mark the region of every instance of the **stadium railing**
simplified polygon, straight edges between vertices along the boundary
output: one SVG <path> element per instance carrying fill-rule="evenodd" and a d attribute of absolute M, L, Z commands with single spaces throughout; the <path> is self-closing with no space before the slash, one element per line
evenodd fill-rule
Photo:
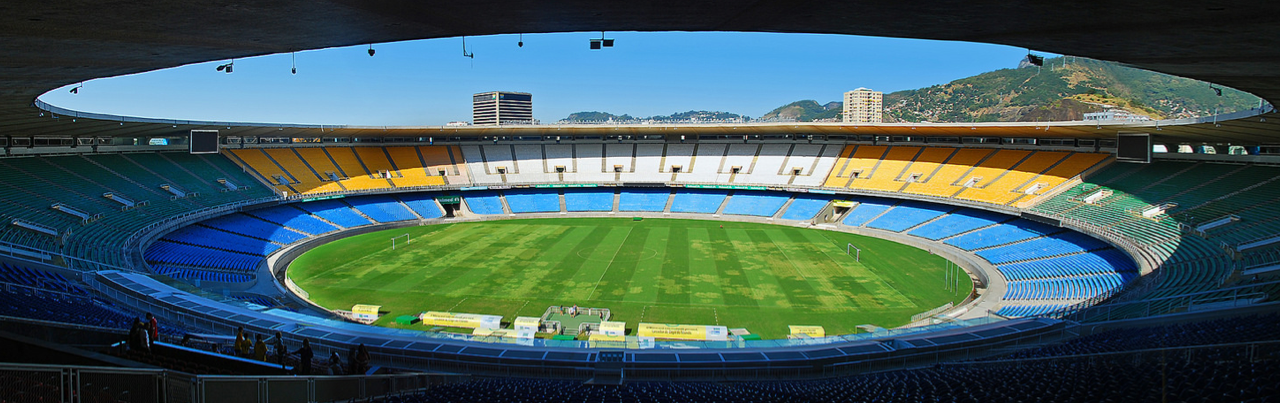
<path fill-rule="evenodd" d="M 0 364 L 0 396 L 19 396 L 28 401 L 87 401 L 188 403 L 223 402 L 255 402 L 259 403 L 307 401 L 316 402 L 363 400 L 423 391 L 433 386 L 466 379 L 460 375 L 430 374 L 363 375 L 359 376 L 248 376 L 196 375 L 167 370 L 108 367 L 25 364 Z"/>

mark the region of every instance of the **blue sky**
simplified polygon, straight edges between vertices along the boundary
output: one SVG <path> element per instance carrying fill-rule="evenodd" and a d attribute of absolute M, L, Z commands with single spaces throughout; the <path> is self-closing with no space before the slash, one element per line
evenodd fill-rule
<path fill-rule="evenodd" d="M 1028 50 L 998 45 L 835 35 L 745 33 L 610 32 L 605 35 L 618 41 L 614 49 L 589 50 L 588 41 L 600 32 L 523 35 L 524 47 L 517 47 L 517 35 L 467 37 L 466 44 L 474 59 L 462 57 L 462 38 L 454 38 L 375 44 L 376 56 L 368 57 L 367 46 L 324 49 L 296 53 L 298 74 L 290 75 L 290 53 L 235 60 L 234 74 L 216 72 L 222 60 L 87 82 L 78 95 L 70 94 L 65 87 L 41 96 L 42 100 L 61 107 L 90 112 L 173 119 L 283 123 L 386 126 L 438 125 L 457 120 L 470 121 L 470 94 L 495 90 L 532 92 L 535 118 L 549 124 L 579 110 L 648 116 L 691 110 L 725 111 L 757 117 L 780 105 L 809 98 L 823 103 L 839 100 L 844 91 L 865 87 L 886 92 L 924 87 L 997 69 L 1014 67 Z"/>

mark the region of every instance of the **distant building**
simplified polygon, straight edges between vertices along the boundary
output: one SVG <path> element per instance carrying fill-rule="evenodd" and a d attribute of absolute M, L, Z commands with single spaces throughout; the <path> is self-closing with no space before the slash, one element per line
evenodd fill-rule
<path fill-rule="evenodd" d="M 526 124 L 533 124 L 531 93 L 525 93 L 494 91 L 492 92 L 478 93 L 473 95 L 473 125 Z"/>
<path fill-rule="evenodd" d="M 883 108 L 882 93 L 865 88 L 858 88 L 858 89 L 844 93 L 843 122 L 848 123 L 882 123 Z"/>
<path fill-rule="evenodd" d="M 451 121 L 446 124 L 446 127 L 461 127 L 470 126 L 470 123 L 465 121 Z"/>
<path fill-rule="evenodd" d="M 1132 122 L 1151 121 L 1152 119 L 1146 116 L 1136 114 L 1120 109 L 1109 109 L 1102 112 L 1086 113 L 1082 114 L 1085 121 L 1115 121 Z"/>

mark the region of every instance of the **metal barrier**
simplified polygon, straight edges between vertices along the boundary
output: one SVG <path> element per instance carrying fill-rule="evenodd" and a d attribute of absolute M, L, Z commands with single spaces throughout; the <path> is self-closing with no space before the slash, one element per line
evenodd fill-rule
<path fill-rule="evenodd" d="M 207 402 L 280 403 L 341 402 L 424 391 L 432 386 L 466 379 L 465 376 L 437 374 L 409 374 L 354 376 L 230 376 L 194 375 L 159 369 L 138 369 L 103 367 L 0 363 L 0 401 L 31 402 L 138 402 L 203 403 Z"/>

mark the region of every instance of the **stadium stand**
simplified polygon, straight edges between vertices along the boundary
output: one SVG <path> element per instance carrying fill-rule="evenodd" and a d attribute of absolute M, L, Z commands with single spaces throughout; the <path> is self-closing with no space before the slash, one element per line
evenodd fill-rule
<path fill-rule="evenodd" d="M 434 200 L 437 194 L 431 193 L 403 193 L 396 196 L 423 219 L 431 219 L 443 217 L 444 213 L 439 204 Z"/>
<path fill-rule="evenodd" d="M 333 224 L 348 228 L 371 224 L 370 220 L 352 210 L 349 205 L 339 200 L 320 200 L 304 203 L 293 204 L 293 206 L 303 209 Z"/>
<path fill-rule="evenodd" d="M 561 211 L 559 196 L 557 192 L 553 191 L 531 190 L 510 190 L 502 192 L 512 213 L 522 213 L 557 212 Z"/>
<path fill-rule="evenodd" d="M 812 220 L 835 196 L 830 196 L 815 194 L 798 194 L 793 197 L 792 203 L 787 207 L 781 218 L 788 220 Z"/>
<path fill-rule="evenodd" d="M 488 215 L 497 215 L 504 214 L 503 204 L 497 192 L 489 191 L 477 191 L 473 192 L 468 192 L 463 194 L 463 198 L 469 209 L 475 214 Z"/>
<path fill-rule="evenodd" d="M 343 199 L 355 209 L 378 222 L 393 222 L 400 221 L 415 220 L 416 216 L 394 197 L 387 195 L 369 195 L 371 196 L 349 197 Z"/>
<path fill-rule="evenodd" d="M 306 235 L 287 229 L 277 224 L 255 218 L 243 213 L 237 213 L 214 218 L 202 221 L 200 225 L 232 233 L 240 234 L 283 244 L 288 244 L 305 238 Z"/>
<path fill-rule="evenodd" d="M 952 207 L 936 204 L 906 201 L 894 206 L 872 221 L 866 223 L 867 227 L 899 232 L 903 231 L 939 217 L 954 209 Z"/>
<path fill-rule="evenodd" d="M 960 209 L 944 216 L 932 222 L 927 223 L 911 230 L 908 234 L 932 240 L 938 240 L 999 223 L 1011 219 L 1011 217 L 1003 214 L 973 209 Z"/>
<path fill-rule="evenodd" d="M 647 189 L 641 188 L 635 189 L 623 188 L 619 194 L 618 211 L 660 212 L 664 210 L 671 193 L 669 189 L 663 188 Z"/>
<path fill-rule="evenodd" d="M 200 268 L 215 268 L 249 273 L 255 271 L 261 261 L 261 257 L 170 242 L 162 240 L 151 244 L 144 255 L 148 263 L 157 264 L 188 266 Z"/>
<path fill-rule="evenodd" d="M 681 189 L 676 192 L 670 208 L 671 212 L 676 213 L 694 213 L 711 214 L 716 212 L 724 202 L 729 192 L 721 191 L 698 190 L 690 189 Z"/>
<path fill-rule="evenodd" d="M 1059 232 L 1059 229 L 1023 219 L 1008 222 L 983 228 L 945 240 L 944 243 L 966 250 L 972 250 L 1002 245 L 1051 234 Z"/>
<path fill-rule="evenodd" d="M 614 208 L 614 193 L 612 188 L 606 190 L 602 189 L 565 189 L 564 196 L 566 210 L 572 212 L 589 212 L 612 211 Z"/>
<path fill-rule="evenodd" d="M 225 250 L 225 251 L 264 256 L 279 249 L 279 245 L 271 242 L 238 234 L 226 232 L 198 225 L 190 225 L 178 229 L 165 235 L 161 239 L 176 243 L 180 243 L 207 248 Z"/>
<path fill-rule="evenodd" d="M 867 198 L 859 198 L 855 201 L 859 203 L 847 214 L 843 221 L 843 225 L 854 226 L 862 226 L 884 213 L 898 203 L 890 199 Z"/>
<path fill-rule="evenodd" d="M 295 207 L 287 205 L 276 206 L 248 211 L 246 213 L 253 216 L 285 227 L 291 230 L 311 235 L 318 235 L 340 230 L 339 228 L 333 225 L 316 218 L 308 214 L 301 214 Z"/>
<path fill-rule="evenodd" d="M 723 213 L 730 215 L 745 215 L 767 217 L 771 217 L 775 215 L 789 199 L 788 195 L 784 194 L 773 193 L 754 191 L 735 191 L 733 195 L 725 206 Z"/>

